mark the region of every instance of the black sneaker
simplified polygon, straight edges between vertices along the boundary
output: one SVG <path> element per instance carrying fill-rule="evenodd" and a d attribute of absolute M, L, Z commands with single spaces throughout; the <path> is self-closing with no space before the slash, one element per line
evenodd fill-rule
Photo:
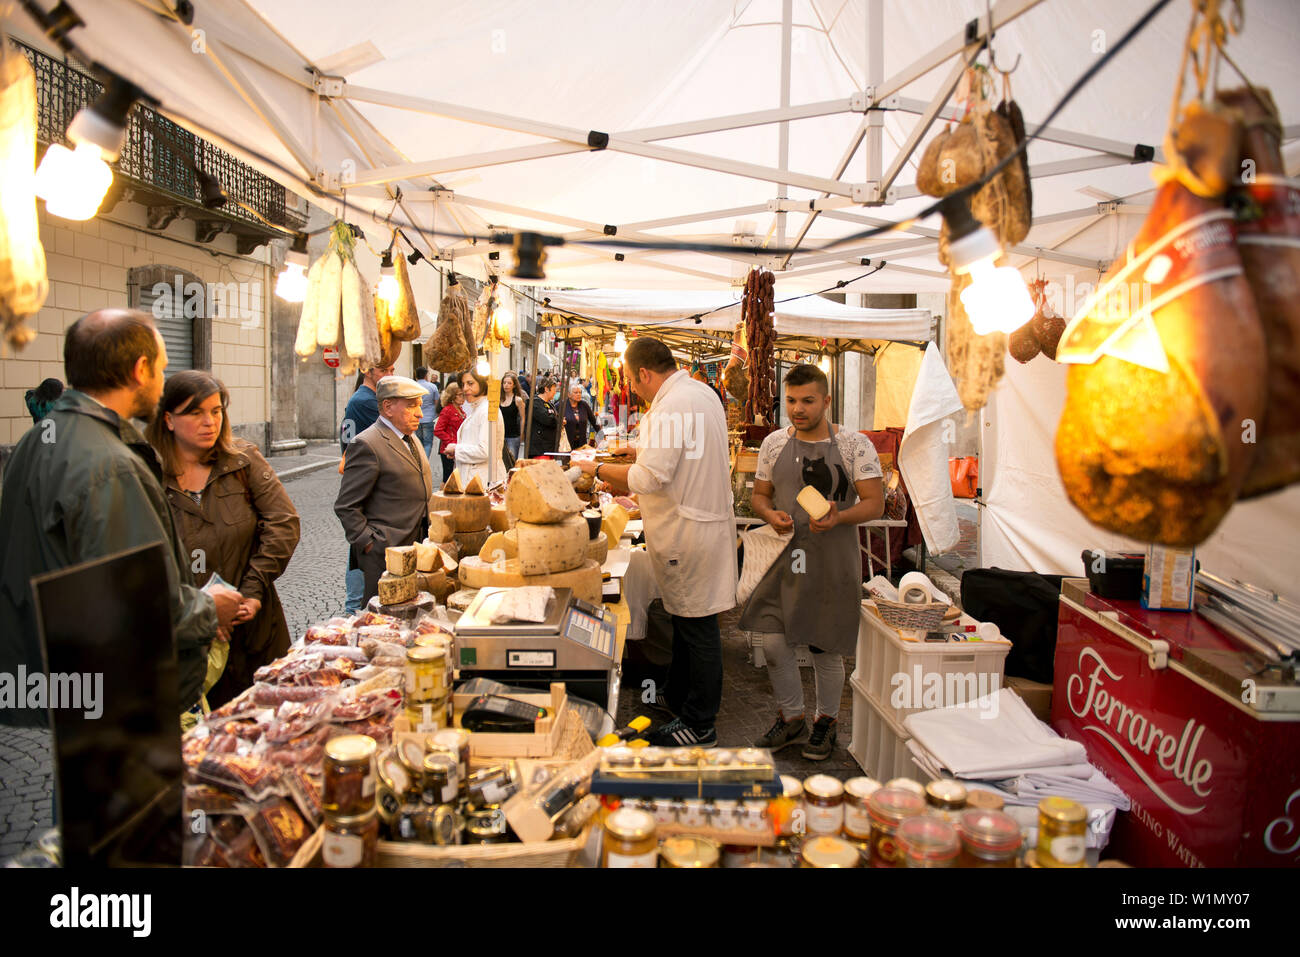
<path fill-rule="evenodd" d="M 773 727 L 754 743 L 754 747 L 766 749 L 776 752 L 802 740 L 807 736 L 807 727 L 803 716 L 787 722 L 779 711 Z"/>
<path fill-rule="evenodd" d="M 714 727 L 703 731 L 694 729 L 679 718 L 675 718 L 651 735 L 649 741 L 652 746 L 668 748 L 685 747 L 711 748 L 717 746 L 717 735 Z"/>
<path fill-rule="evenodd" d="M 667 698 L 661 693 L 657 693 L 654 699 L 650 702 L 641 702 L 639 710 L 656 715 L 665 720 L 671 720 L 676 717 L 676 713 L 670 705 Z"/>
<path fill-rule="evenodd" d="M 826 716 L 820 716 L 813 726 L 809 739 L 802 751 L 802 756 L 806 759 L 816 761 L 825 760 L 830 757 L 835 747 L 837 738 L 837 720 Z"/>

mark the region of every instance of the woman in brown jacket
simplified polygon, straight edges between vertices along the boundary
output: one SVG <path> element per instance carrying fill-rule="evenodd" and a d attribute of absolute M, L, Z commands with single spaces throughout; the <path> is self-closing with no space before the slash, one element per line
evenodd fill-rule
<path fill-rule="evenodd" d="M 182 371 L 169 378 L 147 436 L 164 464 L 165 488 L 179 536 L 190 555 L 197 585 L 203 585 L 216 572 L 244 596 L 229 639 L 229 657 L 219 681 L 206 693 L 209 706 L 215 709 L 252 685 L 254 671 L 287 652 L 292 638 L 273 583 L 287 567 L 300 538 L 299 516 L 275 473 L 254 444 L 232 437 L 226 412 L 230 396 L 221 381 L 200 371 Z"/>

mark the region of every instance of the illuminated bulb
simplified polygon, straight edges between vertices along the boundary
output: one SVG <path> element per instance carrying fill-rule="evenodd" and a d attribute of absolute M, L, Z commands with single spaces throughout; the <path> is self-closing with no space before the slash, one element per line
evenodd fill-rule
<path fill-rule="evenodd" d="M 96 214 L 112 181 L 112 171 L 103 158 L 100 147 L 90 142 L 80 142 L 74 152 L 59 144 L 52 144 L 48 149 L 36 173 L 35 194 L 46 201 L 46 210 L 53 215 L 72 220 L 87 220 Z"/>
<path fill-rule="evenodd" d="M 988 256 L 974 262 L 958 272 L 967 271 L 971 276 L 973 283 L 961 292 L 960 297 L 976 334 L 985 335 L 996 332 L 1011 333 L 1024 325 L 1034 316 L 1035 308 L 1022 276 L 1018 270 L 1009 266 L 993 267 L 995 256 Z"/>
<path fill-rule="evenodd" d="M 396 304 L 400 296 L 400 288 L 395 275 L 391 249 L 384 252 L 381 258 L 380 271 L 380 279 L 377 292 L 379 298 L 390 307 Z"/>
<path fill-rule="evenodd" d="M 490 364 L 488 358 L 485 356 L 480 356 L 476 365 L 476 371 L 480 376 L 487 377 L 490 373 Z"/>
<path fill-rule="evenodd" d="M 823 373 L 829 374 L 831 371 L 831 361 L 829 356 L 823 355 L 819 361 L 818 366 Z"/>
<path fill-rule="evenodd" d="M 615 336 L 613 346 L 614 351 L 620 355 L 621 355 L 627 350 L 627 341 L 622 331 L 618 331 Z"/>
<path fill-rule="evenodd" d="M 286 263 L 282 271 L 277 278 L 275 290 L 276 295 L 285 301 L 296 303 L 304 301 L 307 288 L 307 280 L 305 266 L 295 263 Z"/>

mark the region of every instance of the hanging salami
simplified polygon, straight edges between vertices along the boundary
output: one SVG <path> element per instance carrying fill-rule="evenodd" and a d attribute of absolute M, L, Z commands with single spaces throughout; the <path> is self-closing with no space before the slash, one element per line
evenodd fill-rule
<path fill-rule="evenodd" d="M 772 424 L 773 418 L 775 379 L 774 274 L 768 270 L 751 270 L 746 280 L 742 305 L 746 338 L 749 345 L 748 393 L 745 405 L 745 421 L 758 424 Z"/>

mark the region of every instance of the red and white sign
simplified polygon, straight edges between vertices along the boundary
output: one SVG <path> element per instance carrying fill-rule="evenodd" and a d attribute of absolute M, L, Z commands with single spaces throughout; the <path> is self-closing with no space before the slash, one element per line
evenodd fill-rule
<path fill-rule="evenodd" d="M 340 354 L 336 348 L 326 348 L 323 352 L 324 363 L 331 368 L 340 368 Z"/>
<path fill-rule="evenodd" d="M 1109 602 L 1090 594 L 1081 603 L 1062 597 L 1059 614 L 1051 724 L 1058 732 L 1085 745 L 1089 759 L 1132 799 L 1132 811 L 1117 816 L 1108 851 L 1134 866 L 1300 866 L 1300 714 L 1256 714 L 1240 700 L 1202 681 L 1181 661 L 1187 648 L 1232 655 L 1233 643 L 1196 614 L 1146 611 L 1135 602 Z M 1152 642 L 1168 644 L 1167 657 L 1150 654 Z"/>

